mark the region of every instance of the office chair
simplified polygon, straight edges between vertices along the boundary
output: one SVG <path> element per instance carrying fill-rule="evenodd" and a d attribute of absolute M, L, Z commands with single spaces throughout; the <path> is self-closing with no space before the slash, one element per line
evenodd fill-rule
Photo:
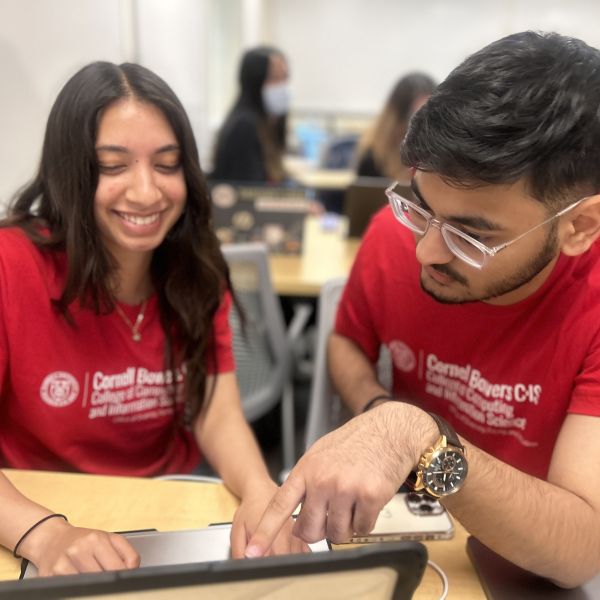
<path fill-rule="evenodd" d="M 292 377 L 293 365 L 292 348 L 302 332 L 312 312 L 312 308 L 307 304 L 296 304 L 291 322 L 286 329 L 280 302 L 272 286 L 266 245 L 261 243 L 223 245 L 222 249 L 230 269 L 232 285 L 245 314 L 245 324 L 241 323 L 236 310 L 232 310 L 230 319 L 233 332 L 233 343 L 237 374 L 244 413 L 249 422 L 253 422 L 271 410 L 277 403 L 281 401 L 281 436 L 283 451 L 283 468 L 290 469 L 296 460 L 294 414 L 294 395 Z"/>
<path fill-rule="evenodd" d="M 338 305 L 346 282 L 346 278 L 338 278 L 326 282 L 321 289 L 318 306 L 315 363 L 309 405 L 305 437 L 305 449 L 309 448 L 314 442 L 352 417 L 350 411 L 344 406 L 339 397 L 335 392 L 328 373 L 327 358 L 327 341 L 333 328 Z M 382 346 L 377 366 L 378 378 L 381 384 L 388 389 L 392 388 L 391 371 L 391 357 L 386 347 Z"/>

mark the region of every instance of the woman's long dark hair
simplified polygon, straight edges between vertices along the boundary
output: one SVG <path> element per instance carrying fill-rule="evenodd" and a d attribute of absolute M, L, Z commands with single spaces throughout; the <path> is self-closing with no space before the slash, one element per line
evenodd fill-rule
<path fill-rule="evenodd" d="M 32 182 L 18 193 L 3 224 L 20 226 L 39 248 L 66 252 L 68 264 L 65 286 L 60 297 L 54 300 L 55 307 L 70 321 L 69 307 L 75 299 L 98 314 L 113 311 L 115 302 L 111 284 L 117 265 L 102 243 L 94 217 L 94 200 L 99 174 L 95 145 L 100 118 L 107 107 L 124 97 L 155 105 L 169 122 L 181 149 L 181 159 L 187 190 L 186 209 L 152 256 L 151 275 L 158 298 L 161 322 L 166 335 L 165 368 L 172 368 L 180 359 L 186 362 L 186 398 L 189 414 L 196 416 L 202 407 L 206 390 L 207 354 L 214 354 L 214 336 L 212 322 L 225 290 L 230 287 L 228 269 L 211 226 L 211 204 L 199 162 L 198 153 L 191 126 L 183 107 L 169 86 L 155 74 L 140 65 L 126 63 L 119 66 L 106 62 L 95 62 L 83 68 L 70 79 L 60 92 L 49 115 L 39 171 Z"/>

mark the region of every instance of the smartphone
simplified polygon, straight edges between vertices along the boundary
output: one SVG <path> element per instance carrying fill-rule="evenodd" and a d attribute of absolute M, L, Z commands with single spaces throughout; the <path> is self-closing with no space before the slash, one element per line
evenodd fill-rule
<path fill-rule="evenodd" d="M 360 543 L 411 540 L 447 540 L 452 538 L 454 534 L 454 527 L 450 516 L 443 506 L 435 499 L 414 493 L 398 493 L 386 504 L 381 512 L 371 533 L 365 536 L 354 536 L 347 543 Z"/>

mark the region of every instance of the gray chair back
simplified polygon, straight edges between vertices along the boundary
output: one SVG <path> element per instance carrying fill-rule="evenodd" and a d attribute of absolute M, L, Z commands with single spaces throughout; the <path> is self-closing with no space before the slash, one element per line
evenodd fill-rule
<path fill-rule="evenodd" d="M 271 279 L 266 244 L 258 243 L 223 245 L 222 250 L 230 268 L 232 285 L 244 312 L 245 322 L 243 327 L 236 309 L 231 311 L 230 321 L 233 333 L 233 345 L 236 364 L 236 370 L 244 413 L 249 422 L 253 422 L 271 410 L 277 403 L 281 402 L 281 434 L 284 470 L 289 470 L 296 461 L 294 410 L 294 393 L 292 377 L 293 365 L 292 349 L 303 331 L 312 311 L 310 305 L 299 303 L 294 306 L 294 314 L 287 328 L 279 299 L 274 290 Z"/>
<path fill-rule="evenodd" d="M 321 289 L 318 307 L 315 361 L 305 436 L 305 450 L 321 437 L 339 426 L 353 416 L 335 392 L 328 373 L 327 356 L 327 342 L 334 325 L 338 305 L 346 283 L 346 278 L 339 278 L 327 281 Z M 377 366 L 378 381 L 389 390 L 392 386 L 392 370 L 391 359 L 388 348 L 382 345 Z"/>
<path fill-rule="evenodd" d="M 335 393 L 328 374 L 327 361 L 327 340 L 333 328 L 338 304 L 346 282 L 346 278 L 337 278 L 326 282 L 322 287 L 319 295 L 315 359 L 305 436 L 305 448 L 307 449 L 318 439 L 339 425 L 351 415 L 342 405 L 339 396 Z"/>
<path fill-rule="evenodd" d="M 233 332 L 233 343 L 236 362 L 236 371 L 240 388 L 245 416 L 251 422 L 261 417 L 279 401 L 285 381 L 289 378 L 291 365 L 291 351 L 286 338 L 286 329 L 282 310 L 272 285 L 266 245 L 258 243 L 222 245 L 223 253 L 229 265 L 233 288 L 245 314 L 245 327 L 243 328 L 236 310 L 232 309 L 230 319 Z"/>

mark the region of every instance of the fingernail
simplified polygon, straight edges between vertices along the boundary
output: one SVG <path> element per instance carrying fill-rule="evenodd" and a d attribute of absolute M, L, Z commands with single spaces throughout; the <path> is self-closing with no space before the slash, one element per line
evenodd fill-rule
<path fill-rule="evenodd" d="M 250 545 L 246 548 L 245 553 L 245 557 L 248 558 L 253 558 L 260 557 L 262 554 L 261 550 L 258 546 L 254 545 Z"/>

